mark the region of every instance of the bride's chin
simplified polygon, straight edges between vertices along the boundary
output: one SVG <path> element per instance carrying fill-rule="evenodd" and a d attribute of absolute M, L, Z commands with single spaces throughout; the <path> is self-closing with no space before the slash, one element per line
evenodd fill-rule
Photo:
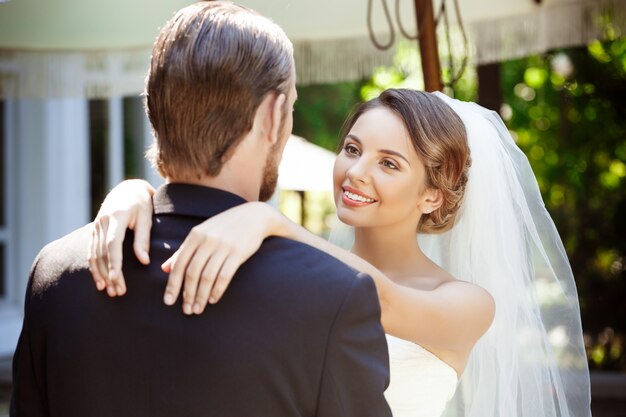
<path fill-rule="evenodd" d="M 337 216 L 340 221 L 345 224 L 352 227 L 356 227 L 363 226 L 362 222 L 360 222 L 356 219 L 354 217 L 354 213 L 348 212 L 344 212 L 344 210 L 340 209 L 337 212 Z"/>

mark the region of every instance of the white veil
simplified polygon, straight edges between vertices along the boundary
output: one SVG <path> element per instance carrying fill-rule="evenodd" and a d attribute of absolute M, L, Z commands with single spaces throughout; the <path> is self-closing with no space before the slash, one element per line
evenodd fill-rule
<path fill-rule="evenodd" d="M 583 342 L 578 299 L 573 275 L 560 238 L 552 220 L 545 208 L 536 180 L 526 157 L 516 145 L 505 125 L 497 114 L 473 103 L 463 102 L 435 93 L 460 116 L 466 127 L 472 162 L 463 202 L 453 229 L 443 234 L 418 236 L 423 252 L 457 278 L 477 284 L 491 293 L 496 303 L 496 314 L 492 326 L 475 346 L 456 393 L 443 414 L 447 417 L 590 417 L 590 391 L 588 367 Z M 331 240 L 345 247 L 351 236 L 343 230 L 332 231 Z"/>

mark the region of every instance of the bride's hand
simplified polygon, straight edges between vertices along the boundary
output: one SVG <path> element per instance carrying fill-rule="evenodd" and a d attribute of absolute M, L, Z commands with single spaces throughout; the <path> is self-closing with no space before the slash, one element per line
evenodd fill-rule
<path fill-rule="evenodd" d="M 126 286 L 122 271 L 122 250 L 124 237 L 127 229 L 135 230 L 133 246 L 134 252 L 138 260 L 143 264 L 149 264 L 149 247 L 150 231 L 152 224 L 152 196 L 155 190 L 150 184 L 142 180 L 127 180 L 116 186 L 106 197 L 92 225 L 92 233 L 89 246 L 89 268 L 97 288 L 100 292 L 106 288 L 108 295 L 112 297 L 125 294 Z"/>
<path fill-rule="evenodd" d="M 164 297 L 165 304 L 172 305 L 176 301 L 184 280 L 183 297 L 183 313 L 188 314 L 202 314 L 208 302 L 213 304 L 218 302 L 238 268 L 257 251 L 265 238 L 270 235 L 273 228 L 280 220 L 280 214 L 266 203 L 252 202 L 232 208 L 217 215 L 194 227 L 184 241 L 180 248 L 162 265 L 162 269 L 170 274 Z"/>

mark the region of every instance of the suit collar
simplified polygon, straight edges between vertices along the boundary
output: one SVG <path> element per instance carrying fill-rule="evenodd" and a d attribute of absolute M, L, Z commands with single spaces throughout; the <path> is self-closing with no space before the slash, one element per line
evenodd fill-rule
<path fill-rule="evenodd" d="M 154 209 L 155 214 L 172 214 L 205 217 L 210 217 L 235 206 L 245 203 L 245 199 L 237 195 L 223 190 L 190 184 L 171 183 L 160 186 L 153 197 Z"/>

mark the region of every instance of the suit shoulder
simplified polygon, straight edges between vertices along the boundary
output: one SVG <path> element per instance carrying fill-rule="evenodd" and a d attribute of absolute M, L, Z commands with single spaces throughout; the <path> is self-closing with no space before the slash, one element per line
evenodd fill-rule
<path fill-rule="evenodd" d="M 263 255 L 276 261 L 281 261 L 287 268 L 298 268 L 315 264 L 324 269 L 333 270 L 339 273 L 350 275 L 352 276 L 358 273 L 356 270 L 328 254 L 316 248 L 301 242 L 286 238 L 276 237 L 271 237 L 265 241 L 262 247 L 262 251 Z M 306 269 L 301 271 L 306 272 Z"/>
<path fill-rule="evenodd" d="M 60 238 L 49 243 L 41 249 L 34 261 L 31 270 L 31 283 L 33 292 L 36 293 L 43 291 L 51 285 L 55 283 L 63 273 L 88 269 L 88 250 L 90 227 L 90 223 Z"/>
<path fill-rule="evenodd" d="M 297 277 L 298 285 L 311 281 L 328 287 L 341 288 L 348 292 L 356 280 L 372 281 L 368 275 L 361 273 L 337 259 L 318 249 L 306 244 L 286 238 L 273 237 L 265 240 L 258 254 L 262 263 L 269 266 L 274 271 L 279 271 L 283 274 L 290 277 Z"/>

